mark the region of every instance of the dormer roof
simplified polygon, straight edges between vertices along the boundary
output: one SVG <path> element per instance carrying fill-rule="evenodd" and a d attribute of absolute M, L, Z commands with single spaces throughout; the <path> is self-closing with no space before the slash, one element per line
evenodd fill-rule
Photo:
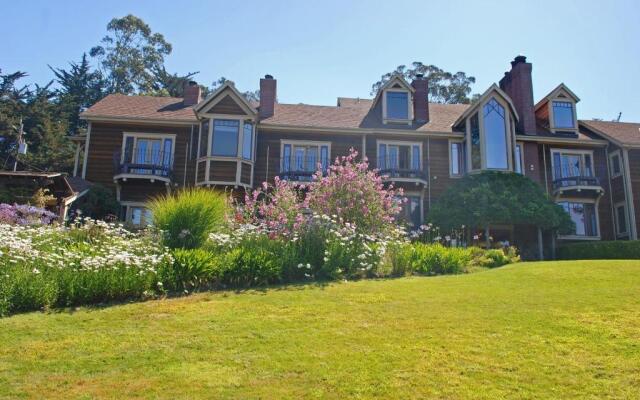
<path fill-rule="evenodd" d="M 549 101 L 549 100 L 560 97 L 566 97 L 572 99 L 576 103 L 580 101 L 579 97 L 572 91 L 563 83 L 560 83 L 557 87 L 553 89 L 550 93 L 541 99 L 534 107 L 536 111 Z"/>
<path fill-rule="evenodd" d="M 394 73 L 391 77 L 378 91 L 373 101 L 372 107 L 375 106 L 381 97 L 382 93 L 386 90 L 391 89 L 403 89 L 409 91 L 412 95 L 416 90 L 406 81 L 402 75 L 398 73 Z"/>
<path fill-rule="evenodd" d="M 210 114 L 244 114 L 255 117 L 257 114 L 257 110 L 236 88 L 234 82 L 230 81 L 226 82 L 205 99 L 195 106 L 194 110 L 198 116 L 209 113 Z M 217 107 L 225 110 L 219 113 L 215 106 L 221 106 Z"/>
<path fill-rule="evenodd" d="M 515 118 L 516 122 L 519 120 L 519 116 L 511 99 L 498 85 L 494 83 L 469 107 L 459 116 L 453 124 L 454 129 L 460 125 L 471 115 L 479 108 L 481 104 L 491 96 L 495 94 L 501 97 L 508 105 L 512 113 Z"/>

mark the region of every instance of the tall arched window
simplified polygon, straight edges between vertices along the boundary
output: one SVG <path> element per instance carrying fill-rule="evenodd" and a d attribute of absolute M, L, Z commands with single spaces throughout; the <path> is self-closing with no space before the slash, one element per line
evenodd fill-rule
<path fill-rule="evenodd" d="M 493 98 L 484 105 L 483 109 L 485 142 L 486 164 L 486 168 L 491 169 L 508 169 L 508 157 L 506 127 L 505 108 Z"/>

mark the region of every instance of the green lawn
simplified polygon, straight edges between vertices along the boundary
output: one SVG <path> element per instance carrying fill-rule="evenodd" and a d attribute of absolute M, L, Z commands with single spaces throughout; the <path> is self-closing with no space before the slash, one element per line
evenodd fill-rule
<path fill-rule="evenodd" d="M 514 398 L 561 399 L 640 398 L 640 261 L 580 261 L 576 262 L 523 263 L 468 275 L 355 282 L 273 288 L 263 291 L 205 293 L 184 298 L 51 313 L 32 313 L 0 319 L 0 398 L 92 398 L 333 399 L 358 398 L 401 399 L 424 398 Z"/>

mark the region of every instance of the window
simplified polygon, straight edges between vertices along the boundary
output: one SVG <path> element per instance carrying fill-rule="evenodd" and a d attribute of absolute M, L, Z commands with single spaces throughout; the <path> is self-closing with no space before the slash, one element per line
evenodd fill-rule
<path fill-rule="evenodd" d="M 132 225 L 138 227 L 142 227 L 152 224 L 153 218 L 151 210 L 141 206 L 129 206 L 129 215 L 128 222 Z"/>
<path fill-rule="evenodd" d="M 216 156 L 222 156 L 237 157 L 238 153 L 238 142 L 240 121 L 236 120 L 228 120 L 216 119 L 214 122 L 211 155 Z"/>
<path fill-rule="evenodd" d="M 475 113 L 470 119 L 471 148 L 471 167 L 473 170 L 477 170 L 481 168 L 481 158 L 480 137 L 480 133 L 479 120 L 478 113 Z"/>
<path fill-rule="evenodd" d="M 250 160 L 252 159 L 253 143 L 253 125 L 249 123 L 245 123 L 243 130 L 243 148 L 242 155 L 244 159 Z"/>
<path fill-rule="evenodd" d="M 450 149 L 450 176 L 460 176 L 464 174 L 465 170 L 464 165 L 465 160 L 464 153 L 464 142 L 451 142 Z"/>
<path fill-rule="evenodd" d="M 419 227 L 423 222 L 421 218 L 421 197 L 413 195 L 406 195 L 407 203 L 402 203 L 400 212 L 398 216 L 398 219 L 407 223 L 414 228 Z"/>
<path fill-rule="evenodd" d="M 592 157 L 591 152 L 576 152 L 557 150 L 552 150 L 553 158 L 553 173 L 554 179 L 570 178 L 575 177 L 593 177 L 592 162 Z"/>
<path fill-rule="evenodd" d="M 493 98 L 483 106 L 484 127 L 486 147 L 486 167 L 489 169 L 506 169 L 508 168 L 505 108 Z"/>
<path fill-rule="evenodd" d="M 615 206 L 616 230 L 618 236 L 627 236 L 628 232 L 627 214 L 626 207 L 626 203 L 620 203 Z"/>
<path fill-rule="evenodd" d="M 598 236 L 598 229 L 595 205 L 592 203 L 585 203 L 564 201 L 559 203 L 570 216 L 571 220 L 575 223 L 575 228 L 571 234 L 572 236 L 589 237 L 594 237 Z"/>
<path fill-rule="evenodd" d="M 207 154 L 208 145 L 209 125 L 209 121 L 207 120 L 201 124 L 200 132 L 199 147 L 200 145 L 199 156 L 204 158 Z"/>
<path fill-rule="evenodd" d="M 622 172 L 620 153 L 621 152 L 617 151 L 612 153 L 609 156 L 610 162 L 610 166 L 612 178 L 616 177 L 621 176 Z"/>
<path fill-rule="evenodd" d="M 552 101 L 553 113 L 553 118 L 554 128 L 567 129 L 575 129 L 574 116 L 573 103 L 566 101 Z"/>
<path fill-rule="evenodd" d="M 405 120 L 409 120 L 409 96 L 408 92 L 387 91 L 385 92 L 386 100 L 386 119 Z"/>
<path fill-rule="evenodd" d="M 522 148 L 522 144 L 518 143 L 515 148 L 515 154 L 514 164 L 515 162 L 514 168 L 516 173 L 523 174 L 523 159 Z"/>
<path fill-rule="evenodd" d="M 420 171 L 420 162 L 421 146 L 418 144 L 406 143 L 408 144 L 396 143 L 378 143 L 378 168 L 382 170 L 395 170 Z"/>
<path fill-rule="evenodd" d="M 291 179 L 298 180 L 310 180 L 312 175 L 317 171 L 319 164 L 324 171 L 328 170 L 330 150 L 328 143 L 302 142 L 291 141 L 283 143 L 282 148 L 281 172 Z"/>
<path fill-rule="evenodd" d="M 173 145 L 174 139 L 173 135 L 159 134 L 129 134 L 125 133 L 123 140 L 123 149 L 121 159 L 122 166 L 121 172 L 125 173 L 142 174 L 167 175 L 172 166 L 173 160 Z"/>

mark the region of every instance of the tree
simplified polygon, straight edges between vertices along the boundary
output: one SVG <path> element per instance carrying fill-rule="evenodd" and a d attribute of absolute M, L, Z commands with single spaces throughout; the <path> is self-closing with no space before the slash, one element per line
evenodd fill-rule
<path fill-rule="evenodd" d="M 70 134 L 77 134 L 80 127 L 85 127 L 86 123 L 79 119 L 79 114 L 84 110 L 94 104 L 104 96 L 106 83 L 100 71 L 93 71 L 87 58 L 86 53 L 84 53 L 79 63 L 70 62 L 70 70 L 48 66 L 53 72 L 60 87 L 56 92 L 57 101 L 62 111 L 66 113 Z"/>
<path fill-rule="evenodd" d="M 464 226 L 472 228 L 484 227 L 487 231 L 491 225 L 501 224 L 510 225 L 532 225 L 541 229 L 565 232 L 573 229 L 573 223 L 568 215 L 561 206 L 557 205 L 546 196 L 541 187 L 530 179 L 520 174 L 488 171 L 477 174 L 470 174 L 449 187 L 433 206 L 429 214 L 429 221 L 443 229 L 448 230 Z"/>
<path fill-rule="evenodd" d="M 17 128 L 20 122 L 20 117 L 24 111 L 25 107 L 25 100 L 29 93 L 28 86 L 17 87 L 17 82 L 28 75 L 24 72 L 19 71 L 3 75 L 0 69 L 0 153 L 1 161 L 0 168 L 5 167 L 13 158 L 17 149 Z"/>
<path fill-rule="evenodd" d="M 413 62 L 411 69 L 404 65 L 400 65 L 393 71 L 382 75 L 380 80 L 372 85 L 371 95 L 375 95 L 385 83 L 391 79 L 391 77 L 397 74 L 409 81 L 414 80 L 419 73 L 429 80 L 429 101 L 437 103 L 445 103 L 450 104 L 461 103 L 468 104 L 472 100 L 468 97 L 471 92 L 471 85 L 475 83 L 475 77 L 466 75 L 466 73 L 461 71 L 454 73 L 447 72 L 433 65 L 426 65 L 421 62 Z"/>
<path fill-rule="evenodd" d="M 147 92 L 142 94 L 158 96 L 183 97 L 185 85 L 199 72 L 191 72 L 184 75 L 180 75 L 176 73 L 169 73 L 164 66 L 158 66 L 153 71 L 154 80 L 152 85 L 153 89 L 151 92 Z"/>
<path fill-rule="evenodd" d="M 259 102 L 260 98 L 260 90 L 255 90 L 253 91 L 247 91 L 241 93 L 249 102 Z M 213 92 L 218 88 L 228 81 L 228 78 L 222 77 L 217 80 L 213 82 L 209 90 L 207 90 L 205 96 Z"/>
<path fill-rule="evenodd" d="M 108 33 L 101 41 L 100 45 L 93 47 L 90 51 L 90 55 L 100 60 L 104 73 L 107 78 L 110 92 L 123 94 L 144 93 L 153 91 L 155 78 L 153 72 L 163 68 L 165 56 L 170 54 L 172 50 L 171 44 L 167 42 L 162 34 L 152 32 L 151 28 L 142 19 L 130 14 L 124 17 L 112 19 L 107 26 Z"/>

